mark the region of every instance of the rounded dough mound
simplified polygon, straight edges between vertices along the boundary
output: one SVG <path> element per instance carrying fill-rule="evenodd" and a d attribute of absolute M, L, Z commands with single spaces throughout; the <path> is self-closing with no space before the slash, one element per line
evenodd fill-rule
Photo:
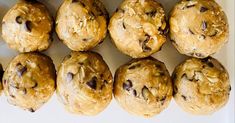
<path fill-rule="evenodd" d="M 42 4 L 36 1 L 22 0 L 12 7 L 7 13 L 4 17 L 2 23 L 2 36 L 10 48 L 17 50 L 20 52 L 24 52 L 41 51 L 48 49 L 52 41 L 52 36 L 53 20 L 49 14 L 49 13 L 46 7 Z"/>
<path fill-rule="evenodd" d="M 108 14 L 103 4 L 98 0 L 64 0 L 63 4 L 61 6 L 58 11 L 56 21 L 56 31 L 58 36 L 63 42 L 66 45 L 72 50 L 77 51 L 86 51 L 91 49 L 103 41 L 106 36 L 107 31 L 108 19 Z"/>
<path fill-rule="evenodd" d="M 102 111 L 107 107 L 110 102 L 112 98 L 112 87 L 113 83 L 112 79 L 112 75 L 107 65 L 103 59 L 99 54 L 92 52 L 72 52 L 71 55 L 66 56 L 60 66 L 58 71 L 57 82 L 57 94 L 59 98 L 60 102 L 62 102 L 67 111 L 77 114 L 82 115 L 96 115 Z"/>
<path fill-rule="evenodd" d="M 166 34 L 168 30 L 164 10 L 160 3 L 159 3 L 154 0 L 125 0 L 119 7 L 110 20 L 109 29 L 110 34 L 117 48 L 122 52 L 134 58 L 140 58 L 149 56 L 154 53 L 160 50 L 162 46 L 166 40 Z"/>
<path fill-rule="evenodd" d="M 126 64 L 122 66 L 117 70 L 115 74 L 114 87 L 114 95 L 117 102 L 127 111 L 132 114 L 144 117 L 151 117 L 158 114 L 166 108 L 169 104 L 172 97 L 172 85 L 170 76 L 168 71 L 163 63 L 153 58 L 146 58 L 144 59 L 137 59 L 133 60 Z"/>
<path fill-rule="evenodd" d="M 223 45 L 227 42 L 229 34 L 229 28 L 227 18 L 224 12 L 220 6 L 213 0 L 183 0 L 176 4 L 171 13 L 170 20 L 170 35 L 172 42 L 177 49 L 180 53 L 199 58 L 204 58 L 213 54 L 220 50 Z"/>
<path fill-rule="evenodd" d="M 175 100 L 182 109 L 192 114 L 202 115 L 206 115 L 211 114 L 215 112 L 224 106 L 227 102 L 228 101 L 231 88 L 229 81 L 229 76 L 226 70 L 225 69 L 216 59 L 210 57 L 203 59 L 191 58 L 187 60 L 175 68 L 172 78 L 174 82 L 174 96 Z"/>
<path fill-rule="evenodd" d="M 9 103 L 29 111 L 34 112 L 42 106 L 42 105 L 48 101 L 53 94 L 55 90 L 55 85 L 56 73 L 55 68 L 53 62 L 48 56 L 38 53 L 24 53 L 26 54 L 21 54 L 15 57 L 10 63 L 6 69 L 6 70 L 3 76 L 3 85 L 5 94 Z"/>

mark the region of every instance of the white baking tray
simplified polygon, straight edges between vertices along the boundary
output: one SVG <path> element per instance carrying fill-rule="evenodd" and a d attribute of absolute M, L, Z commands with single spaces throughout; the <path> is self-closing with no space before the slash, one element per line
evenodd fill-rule
<path fill-rule="evenodd" d="M 103 112 L 96 116 L 92 117 L 83 116 L 79 116 L 67 113 L 64 109 L 61 103 L 59 103 L 55 94 L 47 103 L 34 113 L 30 113 L 22 110 L 7 103 L 7 101 L 3 94 L 0 98 L 0 123 L 69 123 L 234 123 L 234 109 L 235 111 L 234 102 L 234 31 L 234 0 L 216 0 L 223 8 L 227 14 L 229 20 L 230 28 L 230 38 L 228 43 L 218 53 L 214 55 L 227 69 L 229 71 L 232 87 L 231 95 L 228 104 L 223 108 L 217 112 L 210 116 L 196 116 L 188 114 L 181 110 L 172 99 L 170 106 L 160 114 L 152 118 L 148 119 L 143 118 L 134 116 L 129 114 L 125 111 L 116 103 L 114 98 L 112 102 Z M 118 67 L 131 59 L 127 56 L 126 56 L 119 52 L 111 42 L 109 35 L 104 43 L 94 49 L 102 55 L 112 71 L 113 74 Z M 186 58 L 184 55 L 180 55 L 175 49 L 169 41 L 168 41 L 160 52 L 154 54 L 153 56 L 158 59 L 164 62 L 171 73 L 175 66 Z M 50 49 L 45 52 L 47 55 L 51 56 L 57 67 L 61 61 L 62 61 L 63 57 L 70 53 L 70 50 L 59 41 L 54 33 L 54 41 Z M 10 50 L 0 37 L 0 63 L 2 63 L 5 68 L 12 58 L 18 54 L 16 51 Z M 0 19 L 2 19 L 4 15 L 18 0 L 0 0 Z M 51 13 L 55 17 L 56 12 L 59 6 L 62 2 L 62 0 L 39 0 L 42 2 L 48 7 Z M 103 1 L 111 16 L 119 4 L 123 0 L 100 0 Z M 178 0 L 157 0 L 162 3 L 167 13 L 168 13 L 173 6 Z"/>

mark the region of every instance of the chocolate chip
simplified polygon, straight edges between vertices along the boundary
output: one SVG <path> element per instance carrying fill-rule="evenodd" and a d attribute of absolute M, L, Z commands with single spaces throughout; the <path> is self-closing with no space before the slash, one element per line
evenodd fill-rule
<path fill-rule="evenodd" d="M 91 39 L 87 39 L 85 38 L 81 40 L 85 42 L 86 42 L 90 40 Z"/>
<path fill-rule="evenodd" d="M 127 80 L 127 81 L 123 83 L 123 89 L 129 91 L 131 90 L 129 89 L 131 89 L 133 85 L 131 80 Z"/>
<path fill-rule="evenodd" d="M 32 22 L 31 21 L 27 21 L 25 22 L 25 26 L 27 30 L 27 31 L 31 32 L 32 30 Z"/>
<path fill-rule="evenodd" d="M 167 97 L 165 95 L 164 97 L 159 100 L 161 101 L 165 101 Z"/>
<path fill-rule="evenodd" d="M 157 11 L 156 10 L 152 10 L 154 11 L 146 12 L 146 13 L 148 16 L 153 17 L 155 16 Z"/>
<path fill-rule="evenodd" d="M 18 24 L 22 24 L 23 21 L 21 16 L 17 16 L 16 19 L 15 19 Z"/>
<path fill-rule="evenodd" d="M 194 35 L 195 33 L 190 29 L 189 28 L 189 32 Z"/>
<path fill-rule="evenodd" d="M 116 11 L 117 12 L 125 13 L 125 10 L 123 9 L 117 8 Z"/>
<path fill-rule="evenodd" d="M 173 96 L 175 96 L 178 92 L 178 90 L 177 86 L 174 86 L 173 91 Z"/>
<path fill-rule="evenodd" d="M 202 6 L 200 9 L 200 12 L 205 12 L 210 9 L 207 8 Z"/>
<path fill-rule="evenodd" d="M 91 10 L 89 13 L 91 21 L 92 20 L 94 20 L 95 19 L 95 15 Z"/>
<path fill-rule="evenodd" d="M 17 69 L 17 75 L 20 77 L 24 76 L 23 75 L 27 70 L 27 68 L 25 66 L 19 69 Z"/>
<path fill-rule="evenodd" d="M 93 77 L 91 80 L 86 83 L 90 88 L 96 90 L 97 86 L 97 77 Z"/>
<path fill-rule="evenodd" d="M 10 96 L 11 98 L 15 98 L 15 96 L 11 94 Z"/>
<path fill-rule="evenodd" d="M 202 21 L 202 29 L 204 32 L 207 28 L 207 22 L 206 21 Z"/>
<path fill-rule="evenodd" d="M 27 94 L 27 89 L 25 88 L 23 88 L 22 91 L 24 95 Z"/>
<path fill-rule="evenodd" d="M 147 34 L 145 35 L 146 39 L 145 39 L 142 44 L 142 48 L 143 52 L 150 52 L 152 49 L 148 46 L 147 45 L 148 41 L 150 40 L 150 36 Z"/>
<path fill-rule="evenodd" d="M 137 96 L 137 92 L 138 91 L 134 90 L 132 92 L 135 97 Z"/>
<path fill-rule="evenodd" d="M 186 101 L 187 101 L 187 97 L 183 95 L 181 95 L 182 98 Z"/>
<path fill-rule="evenodd" d="M 214 67 L 214 64 L 211 62 L 207 62 L 207 65 L 210 67 Z"/>
<path fill-rule="evenodd" d="M 231 91 L 231 84 L 229 87 L 229 91 Z"/>
<path fill-rule="evenodd" d="M 69 82 L 73 80 L 74 74 L 70 72 L 68 72 L 67 75 L 67 82 Z"/>
<path fill-rule="evenodd" d="M 38 83 L 36 81 L 34 85 L 32 88 L 35 89 L 38 85 Z"/>
<path fill-rule="evenodd" d="M 28 109 L 28 110 L 33 113 L 34 112 L 36 111 L 32 108 Z"/>
<path fill-rule="evenodd" d="M 125 30 L 126 28 L 125 23 L 123 21 L 122 25 Z"/>
<path fill-rule="evenodd" d="M 148 97 L 149 91 L 148 89 L 145 85 L 142 89 L 141 93 L 144 99 L 147 100 L 148 99 L 147 95 Z"/>
<path fill-rule="evenodd" d="M 127 69 L 131 69 L 129 70 L 137 68 L 141 66 L 141 64 L 136 64 L 131 66 Z"/>
<path fill-rule="evenodd" d="M 216 31 L 214 31 L 214 33 L 208 36 L 212 37 L 216 36 L 218 32 Z"/>
<path fill-rule="evenodd" d="M 191 8 L 195 6 L 196 5 L 190 5 L 186 6 L 186 8 Z"/>

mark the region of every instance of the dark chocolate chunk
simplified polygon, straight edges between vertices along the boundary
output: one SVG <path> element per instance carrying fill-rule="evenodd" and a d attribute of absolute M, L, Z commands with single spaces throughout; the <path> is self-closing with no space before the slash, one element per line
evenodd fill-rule
<path fill-rule="evenodd" d="M 173 96 L 175 96 L 178 92 L 178 90 L 177 86 L 174 86 L 173 91 Z"/>
<path fill-rule="evenodd" d="M 231 91 L 231 84 L 229 87 L 229 91 Z"/>
<path fill-rule="evenodd" d="M 21 16 L 17 16 L 16 18 L 16 22 L 19 24 L 22 24 L 23 21 Z"/>
<path fill-rule="evenodd" d="M 189 28 L 189 32 L 193 35 L 196 34 L 190 29 Z"/>
<path fill-rule="evenodd" d="M 137 68 L 141 66 L 141 64 L 136 64 L 131 66 L 127 69 L 133 69 Z"/>
<path fill-rule="evenodd" d="M 181 95 L 182 98 L 186 101 L 187 101 L 187 97 L 183 95 Z"/>
<path fill-rule="evenodd" d="M 154 11 L 146 12 L 146 13 L 148 16 L 153 17 L 155 16 L 157 11 L 156 10 L 152 10 Z"/>
<path fill-rule="evenodd" d="M 74 74 L 70 72 L 68 72 L 67 75 L 67 82 L 69 82 L 73 80 Z"/>
<path fill-rule="evenodd" d="M 196 5 L 187 5 L 186 8 L 191 8 L 195 6 Z"/>
<path fill-rule="evenodd" d="M 17 69 L 17 75 L 20 77 L 24 76 L 23 75 L 27 70 L 27 68 L 25 66 L 19 69 Z"/>
<path fill-rule="evenodd" d="M 130 90 L 133 86 L 132 81 L 131 80 L 127 80 L 127 81 L 123 83 L 123 89 L 129 91 L 130 91 Z"/>
<path fill-rule="evenodd" d="M 38 83 L 36 81 L 33 87 L 32 86 L 33 89 L 37 87 L 38 85 Z"/>
<path fill-rule="evenodd" d="M 90 88 L 96 90 L 97 86 L 97 77 L 92 77 L 92 79 L 86 83 Z"/>
<path fill-rule="evenodd" d="M 202 6 L 200 9 L 200 12 L 205 12 L 210 9 L 207 8 Z"/>
<path fill-rule="evenodd" d="M 135 97 L 137 96 L 137 92 L 138 91 L 134 90 L 132 92 Z"/>
<path fill-rule="evenodd" d="M 206 21 L 202 21 L 202 29 L 204 32 L 207 28 L 207 22 Z"/>
<path fill-rule="evenodd" d="M 27 30 L 27 31 L 31 32 L 32 30 L 32 22 L 31 21 L 27 21 L 25 22 L 25 26 Z"/>
<path fill-rule="evenodd" d="M 142 46 L 143 52 L 150 52 L 152 49 L 148 46 L 147 45 L 147 44 L 150 39 L 150 35 L 147 34 L 145 35 L 146 39 L 142 42 Z"/>
<path fill-rule="evenodd" d="M 141 93 L 144 99 L 147 100 L 148 99 L 147 94 L 149 91 L 149 90 L 145 85 L 142 89 Z"/>
<path fill-rule="evenodd" d="M 126 28 L 125 23 L 123 21 L 122 25 L 125 30 Z"/>
<path fill-rule="evenodd" d="M 34 112 L 36 111 L 32 108 L 28 109 L 28 110 L 33 113 Z"/>
<path fill-rule="evenodd" d="M 210 67 L 214 67 L 214 64 L 211 62 L 207 62 L 207 65 Z"/>
<path fill-rule="evenodd" d="M 164 97 L 159 100 L 161 101 L 165 101 L 167 97 L 165 95 Z"/>

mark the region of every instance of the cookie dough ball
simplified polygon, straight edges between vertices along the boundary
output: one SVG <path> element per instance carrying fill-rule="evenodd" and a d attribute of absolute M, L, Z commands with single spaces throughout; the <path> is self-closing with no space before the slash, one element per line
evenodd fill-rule
<path fill-rule="evenodd" d="M 51 36 L 53 24 L 53 20 L 49 14 L 47 9 L 44 5 L 40 3 L 35 0 L 22 0 L 11 8 L 4 17 L 2 23 L 2 36 L 10 48 L 17 50 L 20 52 L 24 52 L 41 51 L 48 49 L 49 45 L 50 45 L 52 40 Z"/>
<path fill-rule="evenodd" d="M 107 65 L 103 59 L 99 54 L 92 52 L 73 52 L 65 58 L 59 68 L 57 79 L 57 94 L 59 98 L 60 102 L 62 102 L 67 111 L 71 113 L 82 115 L 96 115 L 102 111 L 107 107 L 110 102 L 112 98 L 112 85 L 113 87 L 112 75 Z"/>
<path fill-rule="evenodd" d="M 229 30 L 227 18 L 224 12 L 220 6 L 213 0 L 182 0 L 173 8 L 170 19 L 170 36 L 174 45 L 180 53 L 199 58 L 204 58 L 215 53 L 227 42 L 229 34 Z"/>
<path fill-rule="evenodd" d="M 202 115 L 206 115 L 211 114 L 215 112 L 224 106 L 227 102 L 228 101 L 231 88 L 229 81 L 229 76 L 226 70 L 225 69 L 216 59 L 210 57 L 203 59 L 191 58 L 187 60 L 175 68 L 172 78 L 174 82 L 174 96 L 175 100 L 182 109 L 192 114 Z"/>
<path fill-rule="evenodd" d="M 147 58 L 143 59 L 139 59 L 133 60 L 126 64 L 122 66 L 117 70 L 115 74 L 114 87 L 114 95 L 118 103 L 127 111 L 132 114 L 137 115 L 144 117 L 151 117 L 158 114 L 166 108 L 170 102 L 172 95 L 172 85 L 170 76 L 163 62 L 161 62 L 153 58 Z"/>
<path fill-rule="evenodd" d="M 33 112 L 40 108 L 43 104 L 47 102 L 53 94 L 55 90 L 55 85 L 56 73 L 55 68 L 53 62 L 49 57 L 39 53 L 24 53 L 26 54 L 21 54 L 17 56 L 11 61 L 6 70 L 3 77 L 3 81 L 4 91 L 8 101 L 11 104 L 32 112 Z"/>
<path fill-rule="evenodd" d="M 3 89 L 2 82 L 2 77 L 4 72 L 1 64 L 0 65 L 0 96 Z"/>
<path fill-rule="evenodd" d="M 103 41 L 106 36 L 108 21 L 108 14 L 103 4 L 98 0 L 64 0 L 63 4 L 61 6 L 58 11 L 56 21 L 56 31 L 58 36 L 63 42 L 66 45 L 72 50 L 77 51 L 85 51 L 91 49 Z"/>
<path fill-rule="evenodd" d="M 162 46 L 166 40 L 166 36 L 167 30 L 165 14 L 163 8 L 160 3 L 159 3 L 154 0 L 125 0 L 119 7 L 115 13 L 113 15 L 110 21 L 109 27 L 109 31 L 113 40 L 113 41 L 118 49 L 125 54 L 126 54 L 134 58 L 140 58 L 149 56 L 154 53 L 160 50 Z"/>

